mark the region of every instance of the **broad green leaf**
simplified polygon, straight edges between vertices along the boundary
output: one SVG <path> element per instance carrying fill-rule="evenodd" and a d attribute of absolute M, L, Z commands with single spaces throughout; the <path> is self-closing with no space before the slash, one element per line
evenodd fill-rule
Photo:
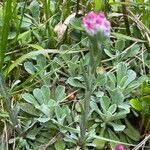
<path fill-rule="evenodd" d="M 66 146 L 64 141 L 60 140 L 58 140 L 54 145 L 55 149 L 58 150 L 65 150 L 65 148 Z"/>
<path fill-rule="evenodd" d="M 142 95 L 150 95 L 150 84 L 148 82 L 144 81 L 141 82 L 143 82 L 141 86 L 141 89 Z M 143 79 L 148 81 L 150 80 L 148 79 Z"/>
<path fill-rule="evenodd" d="M 131 99 L 130 101 L 130 105 L 135 109 L 139 111 L 142 111 L 143 108 L 140 101 L 137 99 Z"/>
<path fill-rule="evenodd" d="M 79 100 L 75 105 L 75 110 L 78 112 L 82 112 L 81 103 Z"/>
<path fill-rule="evenodd" d="M 124 84 L 127 83 L 127 81 L 128 77 L 126 76 L 124 76 L 118 84 L 119 87 L 123 88 L 124 87 L 125 89 Z"/>
<path fill-rule="evenodd" d="M 115 44 L 115 50 L 117 50 L 121 52 L 122 52 L 125 47 L 125 41 L 124 40 L 120 40 L 120 39 L 116 41 Z"/>
<path fill-rule="evenodd" d="M 139 141 L 140 137 L 140 135 L 139 131 L 132 126 L 129 122 L 130 121 L 125 120 L 126 124 L 126 128 L 123 132 L 129 137 L 133 140 L 135 141 Z M 134 133 L 134 134 L 133 135 L 133 133 Z"/>
<path fill-rule="evenodd" d="M 149 104 L 150 106 L 150 95 L 145 95 L 147 96 L 143 96 L 141 99 L 141 101 L 146 103 L 148 107 Z"/>
<path fill-rule="evenodd" d="M 102 8 L 102 4 L 103 4 L 102 0 L 94 0 L 94 10 L 96 11 L 100 11 Z"/>
<path fill-rule="evenodd" d="M 99 139 L 94 139 L 93 144 L 95 144 L 97 149 L 103 149 L 105 145 L 106 141 Z"/>
<path fill-rule="evenodd" d="M 45 123 L 49 121 L 51 119 L 46 117 L 47 118 L 42 118 L 40 117 L 36 120 L 39 121 L 41 123 Z"/>

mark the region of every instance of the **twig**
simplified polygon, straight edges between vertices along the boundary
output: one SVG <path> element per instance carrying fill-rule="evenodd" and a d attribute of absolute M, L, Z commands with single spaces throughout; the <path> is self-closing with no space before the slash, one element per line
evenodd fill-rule
<path fill-rule="evenodd" d="M 37 150 L 46 150 L 48 147 L 49 146 L 55 143 L 61 135 L 61 132 L 59 132 L 51 139 L 50 140 L 47 144 L 42 145 L 37 148 Z"/>
<path fill-rule="evenodd" d="M 144 138 L 139 144 L 132 149 L 133 150 L 138 150 L 141 146 L 142 148 L 142 144 L 143 146 L 147 140 L 148 141 L 150 137 L 150 134 Z"/>

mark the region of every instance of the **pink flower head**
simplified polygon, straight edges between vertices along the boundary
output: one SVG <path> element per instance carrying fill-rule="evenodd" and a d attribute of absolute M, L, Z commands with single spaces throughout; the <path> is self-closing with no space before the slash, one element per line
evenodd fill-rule
<path fill-rule="evenodd" d="M 83 27 L 84 27 L 86 32 L 91 36 L 95 35 L 99 32 L 101 32 L 106 36 L 108 36 L 106 37 L 110 36 L 110 23 L 106 18 L 103 12 L 96 13 L 92 11 L 88 13 L 83 19 Z"/>
<path fill-rule="evenodd" d="M 118 144 L 115 149 L 116 150 L 126 150 L 123 145 L 119 144 Z"/>

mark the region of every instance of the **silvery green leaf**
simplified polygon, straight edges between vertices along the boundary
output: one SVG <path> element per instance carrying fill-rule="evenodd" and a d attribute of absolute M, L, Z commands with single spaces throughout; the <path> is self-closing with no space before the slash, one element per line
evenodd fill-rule
<path fill-rule="evenodd" d="M 124 76 L 118 84 L 117 86 L 120 86 L 120 88 L 124 87 L 125 89 L 124 85 L 127 81 L 128 77 L 126 76 Z"/>
<path fill-rule="evenodd" d="M 34 96 L 37 100 L 39 104 L 43 104 L 44 102 L 43 94 L 41 90 L 42 89 L 37 88 L 33 90 L 33 94 Z"/>
<path fill-rule="evenodd" d="M 125 103 L 122 103 L 118 105 L 118 108 L 125 109 L 128 114 L 130 111 L 130 105 Z"/>
<path fill-rule="evenodd" d="M 36 56 L 37 65 L 41 67 L 39 68 L 44 68 L 46 65 L 46 59 L 44 55 L 41 54 Z"/>
<path fill-rule="evenodd" d="M 47 105 L 43 104 L 40 106 L 36 106 L 37 110 L 38 109 L 44 114 L 48 117 L 50 118 L 52 114 L 50 109 Z"/>
<path fill-rule="evenodd" d="M 96 96 L 96 97 L 101 98 L 103 95 L 104 97 L 104 92 L 100 91 L 98 91 L 94 93 Z"/>
<path fill-rule="evenodd" d="M 29 62 L 25 62 L 24 65 L 24 67 L 27 72 L 32 75 L 35 74 L 36 70 L 33 64 L 34 63 L 27 61 Z"/>
<path fill-rule="evenodd" d="M 67 83 L 74 87 L 83 88 L 85 88 L 81 83 L 79 80 L 72 78 L 74 77 L 69 77 L 67 81 Z"/>
<path fill-rule="evenodd" d="M 119 111 L 118 114 L 117 112 L 113 118 L 113 120 L 117 120 L 120 119 L 125 118 L 128 113 L 126 110 L 121 110 L 123 111 Z"/>
<path fill-rule="evenodd" d="M 115 57 L 116 56 L 112 54 L 110 50 L 104 49 L 105 54 L 109 56 L 111 58 Z"/>
<path fill-rule="evenodd" d="M 98 86 L 104 86 L 105 85 L 107 81 L 107 77 L 106 74 L 98 74 L 97 79 L 96 77 L 95 84 Z"/>
<path fill-rule="evenodd" d="M 92 109 L 98 113 L 100 111 L 96 103 L 92 101 L 90 103 L 91 110 Z"/>
<path fill-rule="evenodd" d="M 139 53 L 140 47 L 139 45 L 135 45 L 131 47 L 124 56 L 124 60 L 125 59 L 129 57 L 133 57 L 137 55 Z"/>
<path fill-rule="evenodd" d="M 126 64 L 122 62 L 118 64 L 117 69 L 117 82 L 118 86 L 124 76 L 126 76 L 127 68 Z"/>
<path fill-rule="evenodd" d="M 49 118 L 41 118 L 41 117 L 36 120 L 39 121 L 41 123 L 45 123 L 49 121 L 51 119 Z"/>
<path fill-rule="evenodd" d="M 45 98 L 43 100 L 46 105 L 50 100 L 50 90 L 48 86 L 45 85 L 41 87 L 41 90 L 43 94 L 43 98 Z"/>
<path fill-rule="evenodd" d="M 38 131 L 39 129 L 38 128 L 34 128 L 34 129 L 28 131 L 26 137 L 27 138 L 33 140 L 37 139 L 36 138 L 37 133 L 38 135 Z"/>
<path fill-rule="evenodd" d="M 136 79 L 136 73 L 132 70 L 128 70 L 127 72 L 127 76 L 128 78 L 125 83 L 124 86 L 125 89 L 130 83 Z"/>
<path fill-rule="evenodd" d="M 37 0 L 34 0 L 30 3 L 29 8 L 32 14 L 33 18 L 37 19 L 35 20 L 38 21 L 40 13 L 40 5 Z"/>
<path fill-rule="evenodd" d="M 20 103 L 19 105 L 21 109 L 22 110 L 27 113 L 31 115 L 38 116 L 40 115 L 40 112 L 32 105 L 28 103 Z"/>
<path fill-rule="evenodd" d="M 66 105 L 65 104 L 62 108 L 62 115 L 66 115 L 66 116 L 70 114 L 70 110 L 68 106 Z"/>
<path fill-rule="evenodd" d="M 124 96 L 122 92 L 118 89 L 113 89 L 115 90 L 109 90 L 109 93 L 111 97 L 112 101 L 112 103 L 117 104 L 117 105 L 123 102 L 124 100 Z"/>
<path fill-rule="evenodd" d="M 32 94 L 28 93 L 24 93 L 23 95 L 22 93 L 22 98 L 27 102 L 31 104 L 38 105 L 38 102 L 37 101 Z"/>
<path fill-rule="evenodd" d="M 100 99 L 100 103 L 104 113 L 105 112 L 107 111 L 109 107 L 111 102 L 109 98 L 110 97 L 104 96 Z"/>
<path fill-rule="evenodd" d="M 123 91 L 124 95 L 128 95 L 130 93 L 135 89 L 139 87 L 140 85 L 137 81 L 133 81 L 133 82 L 129 84 L 125 90 Z"/>
<path fill-rule="evenodd" d="M 109 124 L 113 127 L 115 131 L 123 131 L 125 129 L 125 125 L 121 125 L 116 123 L 110 122 Z"/>
<path fill-rule="evenodd" d="M 61 118 L 62 114 L 62 108 L 60 106 L 56 106 L 58 107 L 55 107 L 55 112 L 57 120 L 60 118 Z"/>
<path fill-rule="evenodd" d="M 50 107 L 53 107 L 58 106 L 56 101 L 52 99 L 49 100 L 47 105 Z"/>
<path fill-rule="evenodd" d="M 111 105 L 108 109 L 108 112 L 111 112 L 109 113 L 113 115 L 115 112 L 117 108 L 116 104 Z"/>
<path fill-rule="evenodd" d="M 76 71 L 78 67 L 78 64 L 70 61 L 68 61 L 68 68 L 69 66 L 68 70 L 71 76 L 75 76 L 76 75 Z"/>
<path fill-rule="evenodd" d="M 94 111 L 100 115 L 103 120 L 106 116 L 107 115 L 104 115 L 98 107 L 98 106 L 95 102 L 91 101 L 90 104 L 91 109 L 93 109 L 93 111 Z"/>
<path fill-rule="evenodd" d="M 22 20 L 21 24 L 21 28 L 28 28 L 29 30 L 29 28 L 32 24 L 32 20 L 31 19 L 27 17 L 23 17 Z M 20 15 L 19 18 L 20 20 Z"/>
<path fill-rule="evenodd" d="M 16 80 L 16 81 L 12 83 L 10 91 L 11 90 L 13 90 L 13 88 L 17 86 L 21 81 L 22 80 Z"/>
<path fill-rule="evenodd" d="M 58 102 L 64 99 L 65 95 L 65 87 L 61 85 L 60 85 L 56 88 L 55 95 L 54 99 Z"/>
<path fill-rule="evenodd" d="M 113 89 L 116 85 L 116 79 L 115 75 L 111 72 L 107 74 L 110 80 L 110 82 L 108 82 L 108 86 L 112 87 Z"/>

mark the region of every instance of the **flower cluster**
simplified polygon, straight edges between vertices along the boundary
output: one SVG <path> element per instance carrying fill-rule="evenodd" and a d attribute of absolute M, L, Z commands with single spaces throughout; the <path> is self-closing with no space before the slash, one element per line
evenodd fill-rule
<path fill-rule="evenodd" d="M 109 37 L 110 35 L 110 23 L 106 18 L 103 12 L 96 13 L 92 11 L 93 12 L 89 12 L 83 19 L 83 25 L 85 30 L 90 36 L 94 36 L 95 35 L 99 32 L 101 32 L 104 36 Z"/>

